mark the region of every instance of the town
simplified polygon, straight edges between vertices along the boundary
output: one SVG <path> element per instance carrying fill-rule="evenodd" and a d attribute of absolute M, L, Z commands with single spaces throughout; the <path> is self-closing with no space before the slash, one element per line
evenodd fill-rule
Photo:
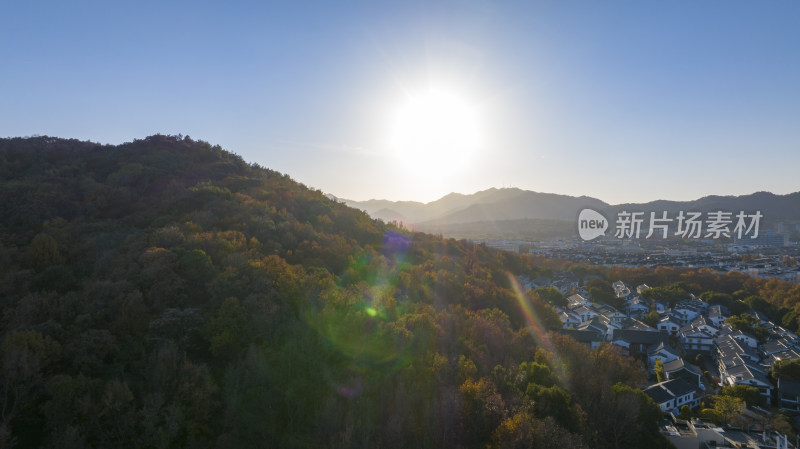
<path fill-rule="evenodd" d="M 565 299 L 557 309 L 564 327 L 559 331 L 593 348 L 606 344 L 622 355 L 640 360 L 647 369 L 651 380 L 644 391 L 669 418 L 662 425 L 662 431 L 677 448 L 725 447 L 794 448 L 798 444 L 774 427 L 774 414 L 797 416 L 800 411 L 800 385 L 797 381 L 775 376 L 775 366 L 800 360 L 800 338 L 794 333 L 770 320 L 765 314 L 738 301 L 739 314 L 720 304 L 712 304 L 691 293 L 686 298 L 671 304 L 667 301 L 646 298 L 651 287 L 645 284 L 634 287 L 621 281 L 612 282 L 617 308 L 603 302 L 593 301 L 591 293 L 568 271 L 556 276 L 550 285 L 564 295 Z M 728 417 L 705 416 L 712 413 L 703 406 L 707 398 L 726 388 L 730 390 L 757 392 L 732 411 Z M 527 280 L 526 287 L 541 288 L 536 282 Z M 721 418 L 726 426 L 718 425 Z"/>
<path fill-rule="evenodd" d="M 705 240 L 690 242 L 674 239 L 659 241 L 608 238 L 587 242 L 576 239 L 566 239 L 551 241 L 531 242 L 519 240 L 493 240 L 475 241 L 497 249 L 541 256 L 550 259 L 561 259 L 576 263 L 591 265 L 636 267 L 643 266 L 654 268 L 658 266 L 696 268 L 710 268 L 723 273 L 734 270 L 753 276 L 772 277 L 785 280 L 795 284 L 800 283 L 800 246 L 795 242 L 789 240 L 788 235 L 768 231 L 760 236 L 756 246 L 750 242 Z"/>

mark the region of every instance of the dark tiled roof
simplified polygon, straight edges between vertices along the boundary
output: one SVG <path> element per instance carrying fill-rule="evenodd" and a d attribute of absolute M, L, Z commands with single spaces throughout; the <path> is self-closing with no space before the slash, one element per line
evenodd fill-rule
<path fill-rule="evenodd" d="M 653 354 L 663 349 L 672 354 L 678 355 L 681 353 L 675 349 L 671 346 L 663 342 L 660 343 L 652 346 L 648 348 L 648 354 Z"/>
<path fill-rule="evenodd" d="M 690 393 L 696 391 L 696 387 L 694 387 L 683 379 L 679 378 L 662 383 L 662 387 L 671 392 L 675 397 L 679 397 Z"/>
<path fill-rule="evenodd" d="M 702 375 L 702 372 L 699 367 L 686 362 L 681 358 L 679 358 L 670 362 L 664 363 L 664 369 L 666 373 L 671 373 L 679 371 L 685 369 L 690 372 L 697 375 Z"/>
<path fill-rule="evenodd" d="M 627 330 L 635 330 L 642 331 L 657 332 L 655 329 L 640 321 L 632 318 L 628 318 L 627 320 L 623 322 L 624 328 Z"/>
<path fill-rule="evenodd" d="M 645 389 L 644 393 L 651 397 L 656 403 L 662 403 L 688 394 L 692 392 L 696 391 L 696 387 L 694 387 L 684 380 L 679 378 L 678 378 L 653 385 Z"/>
<path fill-rule="evenodd" d="M 571 337 L 580 342 L 588 343 L 595 342 L 600 342 L 604 341 L 603 337 L 596 332 L 592 331 L 586 331 L 567 329 L 560 329 L 559 332 L 563 334 Z"/>
<path fill-rule="evenodd" d="M 649 345 L 653 345 L 661 343 L 666 343 L 669 341 L 669 337 L 665 334 L 658 332 L 653 332 L 641 330 L 635 330 L 624 329 L 620 330 L 615 330 L 614 333 L 613 340 L 621 340 L 630 343 L 637 343 Z"/>
<path fill-rule="evenodd" d="M 674 398 L 669 392 L 662 388 L 658 384 L 647 388 L 643 392 L 653 399 L 653 401 L 659 404 L 666 402 Z"/>
<path fill-rule="evenodd" d="M 758 381 L 766 385 L 772 385 L 767 376 L 754 367 L 746 364 L 740 364 L 727 369 L 727 374 L 735 378 L 737 383 L 740 382 L 748 382 L 752 380 Z"/>

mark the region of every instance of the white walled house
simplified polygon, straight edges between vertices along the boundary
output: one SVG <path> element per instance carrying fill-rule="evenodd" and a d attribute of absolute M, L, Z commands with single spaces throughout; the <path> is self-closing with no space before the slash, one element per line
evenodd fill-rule
<path fill-rule="evenodd" d="M 758 342 L 756 338 L 739 330 L 727 334 L 741 343 L 746 345 L 754 349 L 758 347 Z"/>
<path fill-rule="evenodd" d="M 686 351 L 697 351 L 710 352 L 714 346 L 714 336 L 699 328 L 691 326 L 680 329 L 679 334 L 681 344 Z"/>
<path fill-rule="evenodd" d="M 694 408 L 699 405 L 700 399 L 696 388 L 682 379 L 674 379 L 653 385 L 645 389 L 643 392 L 653 399 L 663 412 L 668 413 L 678 413 L 680 408 L 685 405 Z"/>
<path fill-rule="evenodd" d="M 570 311 L 565 311 L 558 314 L 561 320 L 564 328 L 573 328 L 581 323 L 580 316 Z"/>
<path fill-rule="evenodd" d="M 665 364 L 677 359 L 680 357 L 680 352 L 674 348 L 664 343 L 659 343 L 661 344 L 655 345 L 648 349 L 648 366 L 650 372 L 654 372 L 655 361 L 659 359 Z"/>
<path fill-rule="evenodd" d="M 670 316 L 666 316 L 660 320 L 656 327 L 660 331 L 666 333 L 670 335 L 677 335 L 677 334 L 681 327 L 680 323 Z"/>

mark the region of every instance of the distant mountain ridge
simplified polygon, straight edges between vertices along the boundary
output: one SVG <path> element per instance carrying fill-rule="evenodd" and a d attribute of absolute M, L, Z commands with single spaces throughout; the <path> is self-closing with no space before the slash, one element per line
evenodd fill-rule
<path fill-rule="evenodd" d="M 597 199 L 588 197 L 573 197 L 565 195 L 528 191 L 516 188 L 491 188 L 470 195 L 455 193 L 451 193 L 437 200 L 427 203 L 408 201 L 373 200 L 361 201 L 338 199 L 349 206 L 363 210 L 375 218 L 403 221 L 407 223 L 420 224 L 429 222 L 433 224 L 452 223 L 467 223 L 497 219 L 503 220 L 536 219 L 573 220 L 582 206 L 602 209 L 609 207 L 607 203 Z"/>
<path fill-rule="evenodd" d="M 719 196 L 715 195 L 707 196 L 691 201 L 675 201 L 659 200 L 646 203 L 629 203 L 617 205 L 609 208 L 610 213 L 622 210 L 632 210 L 648 212 L 655 211 L 655 212 L 666 211 L 672 213 L 676 213 L 680 211 L 691 211 L 708 212 L 717 210 L 736 213 L 740 211 L 760 211 L 764 216 L 764 220 L 771 223 L 782 221 L 800 221 L 800 191 L 783 195 L 777 195 L 770 192 L 761 191 L 750 194 L 739 196 Z"/>
<path fill-rule="evenodd" d="M 741 211 L 753 212 L 759 209 L 764 217 L 762 223 L 767 226 L 784 221 L 795 222 L 800 220 L 800 191 L 783 195 L 766 192 L 756 192 L 748 195 L 734 196 L 724 196 L 712 195 L 689 201 L 658 200 L 645 203 L 628 203 L 612 205 L 595 198 L 587 196 L 580 197 L 531 191 L 514 188 L 492 188 L 469 195 L 452 193 L 429 203 L 380 200 L 357 201 L 338 199 L 349 206 L 363 210 L 373 217 L 387 221 L 399 221 L 426 231 L 450 234 L 449 229 L 464 229 L 466 224 L 475 227 L 480 222 L 488 229 L 491 223 L 526 220 L 547 220 L 551 222 L 561 222 L 570 228 L 582 208 L 591 208 L 603 213 L 612 220 L 619 211 L 658 213 L 666 211 L 671 217 L 681 211 L 690 211 L 706 213 L 718 210 L 735 214 Z"/>

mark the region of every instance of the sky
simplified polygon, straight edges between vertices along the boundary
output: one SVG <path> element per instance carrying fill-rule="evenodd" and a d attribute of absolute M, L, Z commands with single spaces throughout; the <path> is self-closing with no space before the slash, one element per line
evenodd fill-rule
<path fill-rule="evenodd" d="M 781 0 L 762 2 L 728 0 L 649 2 L 611 1 L 293 2 L 43 1 L 0 2 L 0 137 L 46 135 L 117 144 L 154 134 L 180 134 L 219 145 L 249 161 L 286 173 L 308 186 L 342 198 L 432 201 L 450 192 L 471 193 L 493 187 L 515 187 L 533 191 L 592 196 L 610 203 L 695 199 L 709 194 L 738 195 L 767 190 L 780 194 L 800 191 L 800 2 Z M 452 107 L 411 109 L 415 122 L 398 118 L 412 99 L 428 98 L 433 90 L 458 99 Z M 440 129 L 435 148 L 413 126 Z M 453 121 L 463 110 L 470 110 L 470 121 Z"/>

